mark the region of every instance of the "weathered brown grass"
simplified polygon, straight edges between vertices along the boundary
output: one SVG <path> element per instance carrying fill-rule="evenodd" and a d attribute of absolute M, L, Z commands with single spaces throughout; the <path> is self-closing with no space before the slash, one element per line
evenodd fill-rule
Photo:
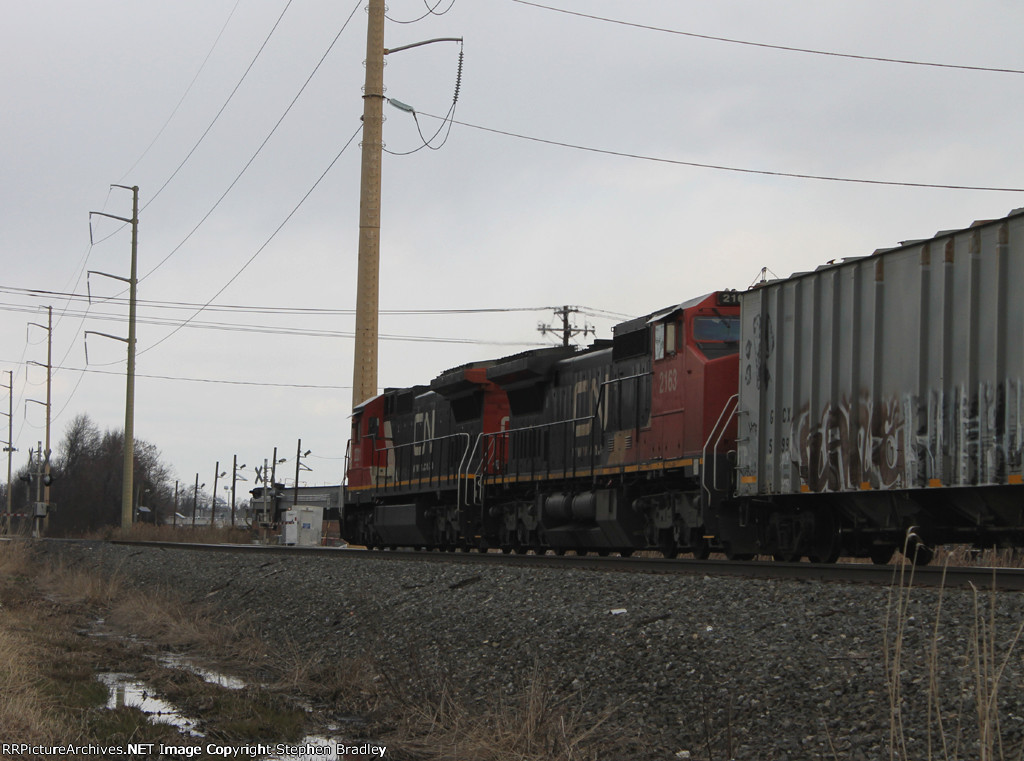
<path fill-rule="evenodd" d="M 608 711 L 595 719 L 585 720 L 580 695 L 558 696 L 540 668 L 536 666 L 512 697 L 503 697 L 495 704 L 471 702 L 446 680 L 425 684 L 421 674 L 383 674 L 379 681 L 383 686 L 385 701 L 395 705 L 393 713 L 404 718 L 392 742 L 405 752 L 433 761 L 460 761 L 471 758 L 477 761 L 586 761 L 596 758 L 601 741 L 608 739 L 603 727 L 615 711 Z"/>
<path fill-rule="evenodd" d="M 33 635 L 40 625 L 38 614 L 28 603 L 25 587 L 31 578 L 33 569 L 29 553 L 23 541 L 0 541 L 0 726 L 6 740 L 17 738 L 19 742 L 48 743 L 65 741 L 74 736 L 73 727 L 58 715 L 35 679 L 40 657 L 38 643 Z"/>
<path fill-rule="evenodd" d="M 25 576 L 31 567 L 31 558 L 25 541 L 20 539 L 12 539 L 0 542 L 0 577 Z"/>
<path fill-rule="evenodd" d="M 1024 743 L 1014 750 L 1004 747 L 998 702 L 999 691 L 1005 684 L 1005 670 L 1012 659 L 1024 634 L 1024 621 L 1005 639 L 1000 638 L 997 617 L 997 594 L 994 587 L 990 592 L 987 611 L 977 588 L 973 587 L 973 616 L 971 630 L 962 658 L 965 664 L 964 677 L 953 685 L 942 684 L 939 645 L 944 639 L 940 626 L 945 586 L 940 587 L 930 645 L 925 657 L 926 676 L 914 679 L 904 662 L 904 640 L 913 588 L 913 566 L 907 564 L 896 566 L 883 630 L 885 646 L 883 653 L 890 709 L 890 760 L 895 761 L 916 757 L 909 752 L 903 707 L 909 700 L 922 699 L 926 701 L 927 736 L 923 759 L 948 761 L 970 758 L 979 761 L 1004 761 L 1024 758 Z M 911 694 L 904 694 L 903 685 L 909 680 L 923 684 Z M 973 716 L 964 706 L 971 701 L 974 705 Z M 952 557 L 946 555 L 944 568 L 951 564 Z"/>
<path fill-rule="evenodd" d="M 33 681 L 34 672 L 32 650 L 32 643 L 22 635 L 9 629 L 18 619 L 6 611 L 0 611 L 0 724 L 7 739 L 18 738 L 18 742 L 40 742 L 68 736 L 70 728 L 60 722 Z"/>

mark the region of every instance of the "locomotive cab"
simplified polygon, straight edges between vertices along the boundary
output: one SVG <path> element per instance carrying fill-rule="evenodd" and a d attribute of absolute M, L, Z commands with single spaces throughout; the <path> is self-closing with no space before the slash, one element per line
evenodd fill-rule
<path fill-rule="evenodd" d="M 691 301 L 651 316 L 652 354 L 651 423 L 645 459 L 672 459 L 684 457 L 703 457 L 708 451 L 726 453 L 735 443 L 735 425 L 727 411 L 737 387 L 740 319 L 738 293 L 723 290 Z"/>

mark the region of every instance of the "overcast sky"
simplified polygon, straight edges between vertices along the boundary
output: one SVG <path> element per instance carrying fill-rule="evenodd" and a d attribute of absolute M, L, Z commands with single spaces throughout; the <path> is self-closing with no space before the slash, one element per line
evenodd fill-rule
<path fill-rule="evenodd" d="M 380 387 L 425 383 L 453 365 L 515 353 L 547 341 L 536 325 L 555 321 L 549 307 L 574 304 L 591 313 L 576 317 L 609 338 L 614 315 L 638 316 L 719 288 L 747 288 L 763 267 L 780 276 L 1024 207 L 1024 193 L 839 182 L 701 168 L 692 164 L 862 180 L 1005 188 L 1024 188 L 1023 4 L 1009 0 L 847 1 L 545 0 L 556 8 L 627 22 L 618 24 L 504 0 L 446 0 L 429 16 L 423 0 L 389 0 L 388 47 L 436 37 L 464 37 L 465 58 L 455 124 L 442 148 L 384 158 L 380 302 L 383 316 L 380 351 Z M 302 482 L 340 483 L 350 414 L 359 184 L 359 136 L 312 189 L 360 125 L 367 0 L 179 0 L 161 3 L 130 0 L 3 2 L 0 42 L 4 97 L 0 117 L 0 370 L 13 370 L 15 466 L 44 434 L 45 377 L 46 332 L 29 326 L 53 306 L 53 449 L 76 414 L 87 413 L 103 430 L 123 428 L 125 344 L 90 334 L 86 366 L 85 330 L 127 336 L 125 285 L 87 270 L 128 277 L 131 235 L 116 222 L 95 217 L 90 247 L 89 211 L 131 216 L 131 194 L 111 183 L 140 187 L 138 352 L 135 436 L 157 446 L 182 483 L 213 482 L 215 463 L 263 464 L 275 448 L 293 464 L 297 439 L 311 452 Z M 387 95 L 414 107 L 428 138 L 451 105 L 460 46 L 445 42 L 390 55 L 385 74 Z M 401 155 L 423 146 L 412 116 L 386 105 L 386 149 Z M 904 64 L 731 43 L 706 36 L 833 53 L 1019 71 L 1005 72 Z M 212 306 L 176 333 L 174 328 L 212 298 Z M 503 312 L 423 314 L 435 310 L 495 310 Z"/>

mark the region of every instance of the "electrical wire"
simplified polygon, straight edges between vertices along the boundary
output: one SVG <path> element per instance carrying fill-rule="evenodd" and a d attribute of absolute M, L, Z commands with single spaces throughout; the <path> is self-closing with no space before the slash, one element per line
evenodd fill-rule
<path fill-rule="evenodd" d="M 445 0 L 440 0 L 432 7 L 424 0 L 424 4 L 428 11 L 417 18 L 410 20 L 403 20 L 395 19 L 390 16 L 384 15 L 391 22 L 403 25 L 412 24 L 421 21 L 431 15 L 442 16 L 448 13 L 453 7 L 456 0 L 451 0 L 448 8 L 440 12 L 436 10 Z"/>
<path fill-rule="evenodd" d="M 510 0 L 515 3 L 573 16 L 645 30 L 731 44 L 779 50 L 783 51 L 876 62 L 971 71 L 1011 74 L 1024 74 L 1024 70 L 1019 69 L 956 64 L 842 53 L 838 52 L 765 43 L 701 34 L 637 23 L 569 10 L 526 0 Z"/>
<path fill-rule="evenodd" d="M 185 165 L 212 129 L 239 89 L 274 34 L 291 5 L 293 0 L 289 0 L 280 15 L 233 89 L 210 123 L 206 128 L 192 148 L 178 166 L 150 199 L 140 208 L 140 213 L 146 209 L 159 196 Z"/>
<path fill-rule="evenodd" d="M 193 329 L 218 330 L 227 332 L 254 333 L 265 335 L 282 335 L 333 338 L 354 338 L 354 332 L 293 327 L 276 325 L 260 325 L 220 322 L 199 322 L 193 319 L 185 323 L 175 319 L 140 315 L 136 315 L 136 323 L 155 326 L 186 327 Z M 455 337 L 431 336 L 396 334 L 380 334 L 382 340 L 503 346 L 513 346 L 532 345 L 530 341 L 501 341 Z M 122 323 L 125 319 L 123 314 L 99 313 L 92 311 L 88 316 L 93 320 Z"/>
<path fill-rule="evenodd" d="M 331 389 L 351 389 L 351 386 L 281 383 L 203 378 L 137 373 L 135 377 L 140 378 L 183 381 L 213 384 L 288 388 Z M 120 371 L 101 370 L 90 367 L 66 367 L 62 366 L 53 368 L 81 373 L 83 378 L 86 374 L 112 375 L 123 377 L 124 373 Z"/>
<path fill-rule="evenodd" d="M 140 156 L 124 174 L 118 182 L 123 184 L 128 176 L 148 154 L 166 129 L 177 113 L 203 71 L 217 46 L 242 0 L 236 0 L 235 4 L 229 14 L 210 48 L 191 81 L 169 115 L 152 140 Z"/>
<path fill-rule="evenodd" d="M 440 150 L 446 143 L 451 133 L 452 121 L 458 101 L 461 88 L 461 83 L 464 64 L 464 52 L 463 43 L 460 42 L 456 79 L 452 103 L 438 130 L 428 140 L 424 135 L 415 109 L 404 104 L 398 107 L 409 112 L 413 117 L 422 145 L 415 149 L 405 152 L 396 152 L 384 149 L 387 153 L 397 156 L 406 156 L 416 153 L 424 148 L 428 148 L 432 150 Z M 437 146 L 433 145 L 433 141 L 447 128 L 445 136 Z M 388 97 L 388 102 L 394 105 L 398 102 Z"/>
<path fill-rule="evenodd" d="M 174 254 L 178 252 L 199 228 L 212 214 L 235 186 L 267 144 L 305 90 L 351 21 L 362 0 L 358 0 L 342 26 L 307 78 L 270 131 L 231 183 L 213 205 L 178 245 L 173 248 L 166 256 L 144 275 L 139 279 L 140 283 L 144 281 L 170 259 Z"/>
<path fill-rule="evenodd" d="M 205 311 L 216 312 L 236 312 L 256 314 L 313 315 L 336 316 L 355 315 L 356 309 L 331 309 L 311 307 L 274 307 L 268 306 L 219 304 L 206 306 Z M 378 312 L 382 315 L 441 315 L 503 313 L 549 311 L 553 307 L 545 306 L 524 307 L 453 308 L 445 309 L 383 309 Z M 31 289 L 0 285 L 0 292 L 15 295 L 22 295 L 33 298 L 50 298 L 73 301 L 88 302 L 88 294 L 59 292 L 42 289 Z M 193 309 L 204 305 L 197 302 L 185 302 L 136 299 L 137 306 L 165 309 Z M 14 304 L 4 304 L 0 301 L 0 312 L 9 307 L 11 311 L 28 311 L 27 307 Z M 106 300 L 115 304 L 128 305 L 130 300 L 124 298 L 112 297 Z M 32 307 L 33 312 L 39 307 Z M 580 307 L 586 309 L 593 309 L 590 307 Z"/>
<path fill-rule="evenodd" d="M 362 129 L 361 122 L 351 136 L 313 185 L 300 200 L 292 210 L 264 243 L 228 281 L 202 306 L 176 328 L 153 344 L 141 351 L 137 352 L 137 356 L 144 354 L 161 344 L 187 325 L 229 287 L 252 263 L 274 239 L 318 186 L 330 171 Z"/>
<path fill-rule="evenodd" d="M 273 35 L 291 4 L 293 0 L 288 0 L 288 2 L 269 33 L 230 94 L 215 115 L 213 119 L 190 150 L 182 160 L 177 167 L 159 188 L 153 196 L 140 208 L 139 213 L 143 211 L 158 197 L 185 165 L 212 129 L 239 89 L 251 70 L 256 61 L 260 56 L 270 39 Z M 128 223 L 123 223 L 107 235 L 93 242 L 93 245 L 98 245 L 110 239 L 119 233 L 128 226 Z M 142 156 L 136 163 L 141 161 Z"/>
<path fill-rule="evenodd" d="M 1024 193 L 1024 187 L 1007 187 L 894 181 L 844 177 L 755 169 L 682 160 L 598 148 L 531 136 L 456 120 L 452 120 L 454 124 L 482 131 L 526 141 L 581 151 L 671 165 L 747 174 L 809 180 L 882 186 L 955 190 Z M 447 118 L 420 111 L 421 115 L 440 120 Z"/>

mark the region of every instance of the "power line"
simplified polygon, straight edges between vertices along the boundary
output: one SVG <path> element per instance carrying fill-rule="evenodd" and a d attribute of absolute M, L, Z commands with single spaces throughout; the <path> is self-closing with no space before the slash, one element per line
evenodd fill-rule
<path fill-rule="evenodd" d="M 421 21 L 431 15 L 442 16 L 448 13 L 455 4 L 455 0 L 451 0 L 448 6 L 444 11 L 438 12 L 437 9 L 445 0 L 438 0 L 432 7 L 427 0 L 423 0 L 427 10 L 425 13 L 417 18 L 409 20 L 404 20 L 396 19 L 386 15 L 387 20 L 401 25 L 412 24 Z"/>
<path fill-rule="evenodd" d="M 181 328 L 216 330 L 228 332 L 255 333 L 266 335 L 284 335 L 308 337 L 339 338 L 354 338 L 354 332 L 280 326 L 214 322 L 199 322 L 192 320 L 183 323 L 179 320 L 139 315 L 135 320 L 140 324 Z M 519 341 L 501 341 L 455 337 L 394 334 L 382 334 L 381 338 L 385 340 L 502 346 L 521 346 L 538 345 L 531 342 Z M 90 312 L 75 313 L 71 316 L 86 316 L 95 320 L 123 323 L 124 315 Z M 7 310 L 10 311 L 35 312 L 27 307 Z"/>
<path fill-rule="evenodd" d="M 136 374 L 140 378 L 181 381 L 200 383 L 247 386 L 339 390 L 350 389 L 352 386 L 346 386 L 311 384 L 279 383 L 256 381 L 250 381 L 202 378 L 153 374 Z M 76 367 L 54 366 L 54 369 L 67 370 L 81 373 L 83 378 L 86 373 L 93 374 L 111 375 L 123 377 L 124 373 L 120 371 L 101 370 L 90 367 Z M 74 392 L 68 397 L 73 396 Z"/>
<path fill-rule="evenodd" d="M 694 38 L 739 45 L 826 56 L 877 62 L 972 71 L 1014 74 L 1024 74 L 1024 70 L 1019 69 L 955 64 L 853 54 L 773 44 L 695 33 L 631 22 L 574 11 L 524 0 L 511 0 L 519 4 L 573 16 L 640 29 Z"/>
<path fill-rule="evenodd" d="M 672 165 L 738 173 L 799 179 L 882 186 L 997 192 L 1024 192 L 1024 188 L 894 181 L 844 177 L 755 169 L 666 158 L 621 151 L 598 148 L 531 136 L 456 120 L 451 122 L 469 128 L 522 140 L 581 151 Z M 421 115 L 440 120 L 447 118 L 420 111 Z"/>
<path fill-rule="evenodd" d="M 189 160 L 209 133 L 237 92 L 274 34 L 293 1 L 289 0 L 253 58 L 237 83 L 210 123 L 201 135 L 195 144 L 178 166 L 143 207 L 141 210 L 145 210 L 162 192 Z"/>
<path fill-rule="evenodd" d="M 362 129 L 361 123 L 313 185 L 263 244 L 224 285 L 202 306 L 197 309 L 192 316 L 188 318 L 172 331 L 138 354 L 146 353 L 167 340 L 190 322 L 232 284 L 252 263 L 272 241 L 318 186 Z"/>
<path fill-rule="evenodd" d="M 323 63 L 352 19 L 362 0 L 358 0 L 342 26 L 307 78 L 272 128 L 253 154 L 226 189 L 213 205 L 178 245 L 173 248 L 169 253 L 148 272 L 140 278 L 140 282 L 145 280 L 177 253 L 199 228 L 212 214 L 249 168 L 280 126 Z"/>
<path fill-rule="evenodd" d="M 354 315 L 355 309 L 333 309 L 310 307 L 275 307 L 260 305 L 234 305 L 230 304 L 206 305 L 196 302 L 169 301 L 137 299 L 137 305 L 163 309 L 192 309 L 205 306 L 204 312 L 237 312 L 253 314 L 272 314 L 306 316 L 345 316 Z M 410 316 L 476 314 L 551 311 L 551 306 L 523 307 L 454 308 L 444 309 L 381 309 L 380 315 L 406 315 Z M 86 294 L 4 286 L 0 285 L 0 293 L 29 296 L 35 298 L 88 302 L 90 297 Z M 128 300 L 120 297 L 111 297 L 102 301 L 107 303 L 127 305 Z M 0 303 L 0 310 L 10 306 L 11 311 L 26 311 L 19 305 Z M 609 312 L 605 313 L 614 318 L 630 319 L 631 317 Z M 595 311 L 602 311 L 591 307 L 580 307 Z"/>
<path fill-rule="evenodd" d="M 219 43 L 227 27 L 241 2 L 241 0 L 236 0 L 235 4 L 229 14 L 193 78 L 189 84 L 166 120 L 147 147 L 139 157 L 125 173 L 118 182 L 123 183 L 125 179 L 138 165 L 145 157 L 153 147 L 171 122 L 195 84 Z"/>

